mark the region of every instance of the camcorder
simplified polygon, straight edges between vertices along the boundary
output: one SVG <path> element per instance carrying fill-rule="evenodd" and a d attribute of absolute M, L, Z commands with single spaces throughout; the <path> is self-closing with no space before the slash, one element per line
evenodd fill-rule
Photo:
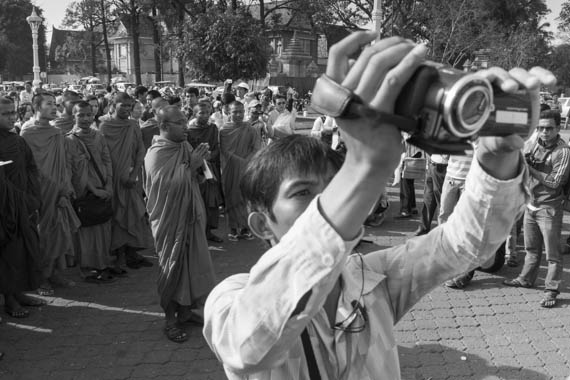
<path fill-rule="evenodd" d="M 377 118 L 379 122 L 388 122 L 411 135 L 407 141 L 429 153 L 460 154 L 472 149 L 471 142 L 481 136 L 503 136 L 517 134 L 526 139 L 530 131 L 531 113 L 531 101 L 528 91 L 522 90 L 512 93 L 506 93 L 494 86 L 482 74 L 464 72 L 442 64 L 426 61 L 416 71 L 403 88 L 396 101 L 394 115 L 374 111 L 362 104 L 359 98 L 350 91 L 337 84 L 324 74 L 318 79 L 313 92 L 312 107 L 317 111 L 334 117 L 347 118 L 368 117 Z"/>

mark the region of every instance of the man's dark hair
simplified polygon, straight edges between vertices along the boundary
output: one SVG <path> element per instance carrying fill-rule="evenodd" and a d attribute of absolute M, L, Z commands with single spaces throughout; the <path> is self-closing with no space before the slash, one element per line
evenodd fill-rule
<path fill-rule="evenodd" d="M 13 105 L 14 103 L 13 99 L 12 99 L 9 97 L 5 96 L 1 96 L 0 99 L 0 105 Z M 30 103 L 26 103 L 26 105 L 28 104 Z M 24 105 L 20 106 L 21 107 Z"/>
<path fill-rule="evenodd" d="M 284 95 L 279 94 L 275 94 L 277 95 L 274 95 L 273 100 L 276 101 L 278 99 L 288 100 L 287 99 Z"/>
<path fill-rule="evenodd" d="M 92 100 L 96 100 L 97 101 L 98 99 L 96 95 L 88 95 L 87 97 L 86 95 L 85 101 L 88 102 Z"/>
<path fill-rule="evenodd" d="M 182 99 L 178 96 L 170 96 L 168 99 L 169 105 L 173 105 L 180 102 L 181 100 Z"/>
<path fill-rule="evenodd" d="M 147 92 L 147 96 L 151 96 L 151 99 L 155 99 L 161 97 L 161 95 L 159 91 L 155 90 L 150 90 Z"/>
<path fill-rule="evenodd" d="M 41 107 L 41 105 L 46 98 L 50 97 L 55 99 L 54 95 L 50 93 L 37 93 L 32 99 L 32 105 L 34 112 L 38 112 Z"/>
<path fill-rule="evenodd" d="M 279 139 L 256 153 L 248 165 L 240 184 L 241 191 L 250 211 L 267 211 L 271 219 L 275 222 L 275 217 L 272 208 L 282 182 L 286 176 L 294 174 L 314 174 L 318 176 L 327 176 L 332 168 L 336 174 L 342 164 L 342 156 L 316 138 L 302 135 L 296 134 Z"/>
<path fill-rule="evenodd" d="M 201 94 L 199 93 L 199 89 L 195 87 L 189 87 L 185 89 L 185 93 L 188 94 L 195 94 L 197 98 Z"/>
<path fill-rule="evenodd" d="M 113 91 L 113 87 L 109 85 L 106 86 L 106 91 L 107 93 L 111 93 Z"/>
<path fill-rule="evenodd" d="M 241 107 L 245 108 L 244 104 L 241 102 L 236 100 L 232 102 L 229 105 L 230 109 L 232 107 Z"/>
<path fill-rule="evenodd" d="M 130 96 L 125 92 L 116 92 L 113 97 L 110 103 L 113 105 L 116 105 L 117 103 L 121 103 L 125 101 L 132 100 L 132 97 Z"/>
<path fill-rule="evenodd" d="M 32 86 L 33 85 L 31 81 L 27 81 L 26 80 L 25 85 L 29 85 Z"/>
<path fill-rule="evenodd" d="M 72 112 L 73 114 L 76 109 L 86 108 L 89 107 L 90 110 L 91 108 L 90 104 L 86 101 L 81 100 L 81 101 L 76 102 L 73 106 Z"/>
<path fill-rule="evenodd" d="M 540 119 L 551 119 L 555 121 L 556 126 L 560 126 L 561 120 L 561 116 L 559 111 L 555 110 L 542 110 L 540 114 Z"/>
<path fill-rule="evenodd" d="M 62 101 L 65 102 L 71 100 L 76 100 L 81 99 L 81 96 L 76 92 L 71 90 L 67 90 L 63 92 L 62 97 Z"/>
<path fill-rule="evenodd" d="M 137 98 L 143 94 L 148 93 L 148 91 L 147 87 L 140 85 L 136 87 L 134 92 L 134 96 Z"/>

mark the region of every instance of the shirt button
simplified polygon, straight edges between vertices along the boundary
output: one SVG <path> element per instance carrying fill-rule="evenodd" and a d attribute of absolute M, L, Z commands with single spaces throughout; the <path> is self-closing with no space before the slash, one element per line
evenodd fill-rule
<path fill-rule="evenodd" d="M 330 267 L 331 266 L 334 264 L 334 260 L 333 257 L 329 254 L 324 254 L 322 258 L 322 263 L 325 265 Z"/>

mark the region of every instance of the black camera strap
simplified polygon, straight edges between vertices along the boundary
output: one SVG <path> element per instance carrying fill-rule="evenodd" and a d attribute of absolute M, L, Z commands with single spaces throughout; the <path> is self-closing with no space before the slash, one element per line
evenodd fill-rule
<path fill-rule="evenodd" d="M 93 155 L 90 150 L 87 146 L 87 144 L 83 142 L 79 136 L 78 136 L 75 132 L 71 134 L 75 137 L 89 157 L 89 161 L 92 163 L 96 173 L 104 186 L 106 186 L 106 182 L 107 182 L 100 170 L 97 164 Z"/>
<path fill-rule="evenodd" d="M 321 380 L 320 374 L 314 353 L 308 332 L 306 327 L 301 334 L 302 343 L 307 363 L 309 375 L 310 380 Z"/>

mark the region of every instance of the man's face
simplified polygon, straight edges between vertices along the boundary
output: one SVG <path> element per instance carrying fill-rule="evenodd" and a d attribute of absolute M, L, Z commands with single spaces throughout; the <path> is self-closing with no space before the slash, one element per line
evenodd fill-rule
<path fill-rule="evenodd" d="M 278 98 L 275 102 L 276 107 L 275 107 L 277 111 L 281 113 L 282 112 L 285 110 L 286 100 L 281 98 Z"/>
<path fill-rule="evenodd" d="M 129 118 L 131 114 L 134 105 L 134 101 L 130 99 L 125 99 L 120 102 L 115 104 L 115 114 L 116 118 L 125 120 Z"/>
<path fill-rule="evenodd" d="M 135 102 L 132 112 L 132 118 L 137 120 L 141 118 L 142 116 L 143 111 L 143 107 L 141 103 L 139 102 Z"/>
<path fill-rule="evenodd" d="M 257 120 L 262 113 L 262 109 L 261 111 L 262 106 L 261 105 L 257 105 L 257 106 L 249 108 L 250 115 L 252 120 Z"/>
<path fill-rule="evenodd" d="M 163 122 L 166 126 L 166 138 L 171 141 L 176 142 L 182 142 L 187 139 L 186 132 L 186 126 L 187 120 L 184 114 L 179 110 L 171 110 Z"/>
<path fill-rule="evenodd" d="M 243 98 L 247 91 L 246 89 L 242 87 L 238 87 L 236 90 L 238 97 Z"/>
<path fill-rule="evenodd" d="M 16 120 L 16 112 L 13 104 L 0 104 L 0 130 L 9 130 L 13 128 Z"/>
<path fill-rule="evenodd" d="M 74 108 L 73 114 L 75 126 L 76 126 L 84 130 L 90 128 L 92 124 L 94 119 L 94 115 L 91 107 L 83 107 L 81 108 Z"/>
<path fill-rule="evenodd" d="M 314 174 L 309 174 L 303 175 L 297 174 L 293 174 L 286 176 L 281 183 L 275 200 L 272 209 L 276 221 L 272 221 L 267 214 L 266 221 L 273 234 L 276 241 L 280 241 L 283 236 L 288 232 L 298 218 L 306 209 L 313 199 L 324 190 L 334 175 L 332 168 L 326 176 Z"/>
<path fill-rule="evenodd" d="M 40 119 L 53 120 L 57 118 L 57 110 L 55 98 L 51 96 L 44 96 L 44 98 L 40 106 L 39 113 Z"/>
<path fill-rule="evenodd" d="M 147 107 L 151 107 L 153 99 L 151 95 L 147 95 L 146 98 L 146 105 Z"/>
<path fill-rule="evenodd" d="M 210 113 L 207 107 L 200 107 L 198 111 L 194 116 L 196 117 L 198 123 L 204 123 L 208 122 L 210 115 Z"/>
<path fill-rule="evenodd" d="M 32 86 L 31 85 L 26 83 L 25 85 L 25 89 L 28 93 L 29 92 L 32 90 Z"/>
<path fill-rule="evenodd" d="M 541 140 L 546 143 L 550 143 L 556 140 L 560 129 L 560 127 L 556 125 L 554 119 L 540 119 L 537 128 Z"/>
<path fill-rule="evenodd" d="M 243 122 L 245 111 L 243 105 L 232 105 L 230 108 L 230 112 L 229 117 L 230 115 L 230 120 L 235 123 L 239 123 Z"/>
<path fill-rule="evenodd" d="M 190 106 L 193 107 L 198 104 L 198 99 L 196 95 L 197 94 L 191 93 L 187 93 L 187 101 Z"/>
<path fill-rule="evenodd" d="M 93 115 L 97 115 L 99 108 L 99 102 L 96 100 L 89 100 L 89 103 L 91 107 L 93 114 Z"/>

